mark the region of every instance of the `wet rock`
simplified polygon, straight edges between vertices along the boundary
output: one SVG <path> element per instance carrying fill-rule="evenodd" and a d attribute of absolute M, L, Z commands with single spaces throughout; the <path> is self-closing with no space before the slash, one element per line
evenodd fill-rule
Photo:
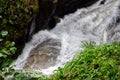
<path fill-rule="evenodd" d="M 88 7 L 89 6 L 98 1 L 99 0 L 38 0 L 39 8 L 39 10 L 37 14 L 36 13 L 36 17 L 33 21 L 35 20 L 35 25 L 33 26 L 28 26 L 31 27 L 27 29 L 31 29 L 25 34 L 29 34 L 29 35 L 25 37 L 27 37 L 26 41 L 29 41 L 31 39 L 32 35 L 36 33 L 41 30 L 47 29 L 51 29 L 54 28 L 59 21 L 59 18 L 64 17 L 64 15 L 68 15 L 67 14 L 75 12 L 78 8 Z"/>
<path fill-rule="evenodd" d="M 32 49 L 28 58 L 27 59 L 25 64 L 23 68 L 26 69 L 43 69 L 47 68 L 51 66 L 54 66 L 56 62 L 57 56 L 59 55 L 60 51 L 61 44 L 59 40 L 52 39 L 48 39 L 50 40 L 45 41 L 37 46 L 36 48 Z"/>
<path fill-rule="evenodd" d="M 54 13 L 56 6 L 56 2 L 55 4 L 54 0 L 38 0 L 39 8 L 38 12 L 36 14 L 33 18 L 32 23 L 31 21 L 31 25 L 34 24 L 36 24 L 32 26 L 28 26 L 28 30 L 26 30 L 25 39 L 27 43 L 31 38 L 33 35 L 34 34 L 41 30 L 48 29 L 50 29 L 49 25 L 48 25 L 50 20 Z"/>
<path fill-rule="evenodd" d="M 57 7 L 56 5 L 55 15 L 60 16 L 58 17 L 62 17 L 67 14 L 75 12 L 78 8 L 84 8 L 89 6 L 93 4 L 98 1 L 100 0 L 58 0 Z"/>

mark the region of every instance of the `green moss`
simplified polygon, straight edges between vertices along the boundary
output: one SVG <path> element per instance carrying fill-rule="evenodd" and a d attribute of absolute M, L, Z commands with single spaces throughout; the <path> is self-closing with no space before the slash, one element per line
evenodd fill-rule
<path fill-rule="evenodd" d="M 55 73 L 47 80 L 103 80 L 101 79 L 106 80 L 116 80 L 120 79 L 120 43 L 111 43 L 113 44 L 108 43 L 106 44 L 100 45 L 98 46 L 86 47 L 83 51 L 79 52 L 75 58 L 71 61 L 66 64 L 64 68 L 58 68 L 57 72 L 56 70 Z"/>

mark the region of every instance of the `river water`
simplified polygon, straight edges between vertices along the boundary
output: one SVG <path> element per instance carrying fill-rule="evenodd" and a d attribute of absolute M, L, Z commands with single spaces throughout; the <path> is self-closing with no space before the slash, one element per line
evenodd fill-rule
<path fill-rule="evenodd" d="M 97 43 L 95 44 L 100 44 L 105 42 L 120 41 L 120 0 L 106 0 L 104 4 L 100 4 L 102 0 L 99 0 L 98 2 L 86 8 L 79 9 L 75 12 L 65 16 L 56 26 L 56 27 L 51 30 L 42 30 L 35 34 L 32 38 L 30 42 L 26 43 L 26 44 L 21 55 L 15 60 L 13 64 L 15 69 L 34 69 L 42 71 L 43 74 L 45 75 L 49 75 L 53 73 L 53 71 L 59 67 L 63 67 L 65 63 L 71 60 L 78 51 L 82 50 L 81 46 L 80 46 L 82 41 L 93 41 Z"/>

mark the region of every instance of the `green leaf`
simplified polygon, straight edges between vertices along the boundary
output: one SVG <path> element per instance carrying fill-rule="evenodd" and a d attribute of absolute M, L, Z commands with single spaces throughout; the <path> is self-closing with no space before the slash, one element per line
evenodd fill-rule
<path fill-rule="evenodd" d="M 0 57 L 7 57 L 7 55 L 0 53 Z"/>
<path fill-rule="evenodd" d="M 0 33 L 2 36 L 3 37 L 7 36 L 8 35 L 8 31 L 1 31 Z"/>
<path fill-rule="evenodd" d="M 0 41 L 3 41 L 3 39 L 0 39 Z"/>
<path fill-rule="evenodd" d="M 6 41 L 5 46 L 8 47 L 13 47 L 15 44 L 15 42 Z"/>
<path fill-rule="evenodd" d="M 11 20 L 9 20 L 10 25 L 11 24 L 13 24 L 15 23 Z"/>
<path fill-rule="evenodd" d="M 2 24 L 7 24 L 7 19 L 3 19 Z"/>
<path fill-rule="evenodd" d="M 12 62 L 12 60 L 10 59 L 5 59 L 3 60 L 1 65 L 3 66 L 1 67 L 5 67 L 11 64 Z"/>
<path fill-rule="evenodd" d="M 14 47 L 10 48 L 11 53 L 15 53 L 16 49 L 17 48 Z"/>
<path fill-rule="evenodd" d="M 0 15 L 0 18 L 2 18 L 2 15 Z"/>
<path fill-rule="evenodd" d="M 3 48 L 0 52 L 3 54 L 8 55 L 10 54 L 8 50 L 5 49 L 7 48 Z"/>

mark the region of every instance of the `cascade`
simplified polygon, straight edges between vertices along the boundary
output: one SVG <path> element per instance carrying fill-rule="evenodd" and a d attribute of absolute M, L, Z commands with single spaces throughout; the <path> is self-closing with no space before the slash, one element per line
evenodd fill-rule
<path fill-rule="evenodd" d="M 82 41 L 86 40 L 87 41 L 92 41 L 96 42 L 96 44 L 104 43 L 105 42 L 120 41 L 120 0 L 99 0 L 98 2 L 86 8 L 79 9 L 74 13 L 67 15 L 62 19 L 61 19 L 60 23 L 57 24 L 56 27 L 51 30 L 42 30 L 35 34 L 29 42 L 27 43 L 26 44 L 21 55 L 16 59 L 12 65 L 13 65 L 15 69 L 34 69 L 42 71 L 43 74 L 48 75 L 52 74 L 53 71 L 59 67 L 63 67 L 65 63 L 71 60 L 73 60 L 72 59 L 76 53 L 82 49 L 80 45 Z"/>

